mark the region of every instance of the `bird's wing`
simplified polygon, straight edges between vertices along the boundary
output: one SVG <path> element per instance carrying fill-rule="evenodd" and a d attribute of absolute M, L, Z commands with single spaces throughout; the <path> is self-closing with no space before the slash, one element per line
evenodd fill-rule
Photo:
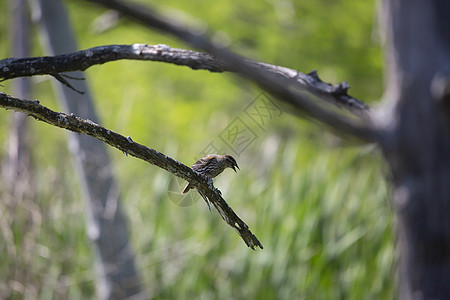
<path fill-rule="evenodd" d="M 206 163 L 212 159 L 216 159 L 214 155 L 208 155 L 210 156 L 206 156 L 200 159 L 196 162 L 193 164 L 191 168 L 194 170 L 198 170 L 199 168 L 203 167 L 205 163 Z"/>

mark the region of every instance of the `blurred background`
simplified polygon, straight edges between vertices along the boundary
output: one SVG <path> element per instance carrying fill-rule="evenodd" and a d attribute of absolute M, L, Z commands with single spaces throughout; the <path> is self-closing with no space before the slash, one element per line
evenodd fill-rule
<path fill-rule="evenodd" d="M 225 199 L 264 245 L 264 250 L 251 251 L 232 229 L 191 190 L 188 201 L 181 201 L 176 192 L 182 190 L 185 183 L 160 169 L 108 147 L 121 193 L 136 262 L 149 297 L 159 299 L 390 299 L 395 297 L 395 250 L 386 170 L 377 149 L 340 139 L 319 124 L 291 115 L 288 109 L 247 81 L 228 73 L 218 74 L 163 63 L 124 60 L 92 67 L 84 72 L 103 126 L 168 155 L 190 166 L 212 148 L 235 157 L 241 170 L 236 174 L 228 169 L 214 181 Z M 151 3 L 162 12 L 173 17 L 207 24 L 217 37 L 229 42 L 236 51 L 253 59 L 306 72 L 316 69 L 323 80 L 334 84 L 346 80 L 351 86 L 351 95 L 373 106 L 382 94 L 382 50 L 376 22 L 376 2 L 349 0 L 292 1 L 286 0 L 254 1 L 195 1 L 167 0 L 163 5 Z M 0 294 L 15 299 L 95 299 L 95 276 L 92 250 L 86 234 L 86 203 L 83 199 L 67 145 L 67 132 L 29 118 L 28 130 L 31 137 L 31 168 L 34 180 L 19 193 L 8 193 L 10 183 L 4 177 L 0 182 Z M 142 43 L 167 45 L 180 48 L 190 48 L 169 36 L 148 30 L 127 20 L 121 20 L 107 31 L 99 30 L 99 18 L 106 10 L 82 1 L 65 1 L 80 50 L 101 45 Z M 56 100 L 49 76 L 32 77 L 32 98 L 57 111 L 63 110 Z M 0 1 L 0 58 L 11 57 L 10 15 L 8 1 Z M 238 146 L 226 139 L 226 131 L 238 119 L 251 133 L 250 143 Z M 12 112 L 0 110 L 0 162 L 4 161 L 7 152 Z M 263 124 L 251 118 L 248 113 L 259 100 L 276 108 Z M 37 29 L 32 27 L 31 56 L 44 56 Z M 0 90 L 13 95 L 11 81 L 1 83 Z"/>

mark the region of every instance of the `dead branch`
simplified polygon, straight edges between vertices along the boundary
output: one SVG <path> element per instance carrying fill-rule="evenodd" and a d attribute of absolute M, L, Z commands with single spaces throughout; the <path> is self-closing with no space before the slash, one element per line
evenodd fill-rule
<path fill-rule="evenodd" d="M 207 70 L 213 72 L 238 72 L 237 68 L 230 67 L 220 60 L 207 53 L 175 48 L 163 45 L 132 44 L 134 45 L 108 45 L 96 47 L 64 55 L 24 58 L 11 58 L 0 60 L 0 81 L 20 77 L 42 75 L 51 75 L 58 79 L 57 74 L 72 71 L 83 71 L 92 66 L 122 59 L 155 61 L 169 63 L 188 67 L 194 70 Z M 370 108 L 362 101 L 348 95 L 349 85 L 345 82 L 334 85 L 324 82 L 319 78 L 316 71 L 305 74 L 299 71 L 284 67 L 246 59 L 246 62 L 275 76 L 295 83 L 297 88 L 306 90 L 320 97 L 333 102 L 358 116 L 364 116 L 370 112 Z M 63 84 L 68 85 L 67 81 L 63 80 Z"/>
<path fill-rule="evenodd" d="M 323 105 L 323 103 L 317 103 L 300 91 L 295 81 L 291 79 L 281 78 L 266 70 L 250 63 L 248 59 L 236 54 L 227 48 L 220 44 L 211 42 L 209 38 L 201 32 L 190 30 L 188 25 L 179 22 L 179 20 L 175 20 L 163 17 L 147 7 L 134 3 L 127 3 L 117 0 L 86 0 L 90 2 L 99 4 L 107 8 L 116 10 L 124 16 L 145 26 L 152 29 L 156 29 L 174 36 L 195 47 L 203 50 L 224 61 L 227 67 L 242 76 L 254 82 L 266 91 L 281 100 L 289 104 L 293 107 L 293 112 L 311 117 L 318 120 L 343 134 L 351 135 L 363 141 L 370 142 L 378 142 L 380 138 L 380 134 L 376 128 L 372 125 L 369 115 L 363 115 L 360 119 L 350 118 L 342 114 Z M 336 94 L 347 95 L 348 84 L 343 84 L 335 89 Z M 321 99 L 328 98 L 323 95 L 319 95 Z M 314 77 L 314 72 L 309 75 Z"/>
<path fill-rule="evenodd" d="M 125 137 L 111 130 L 105 128 L 89 120 L 85 120 L 77 116 L 53 111 L 44 106 L 40 105 L 38 101 L 33 101 L 15 98 L 4 93 L 0 93 L 0 107 L 13 110 L 24 113 L 48 124 L 91 136 L 120 150 L 124 153 L 146 161 L 153 165 L 157 166 L 193 184 L 204 198 L 212 203 L 219 213 L 225 222 L 235 229 L 247 245 L 249 247 L 253 249 L 256 247 L 264 248 L 256 236 L 250 231 L 248 227 L 235 213 L 222 197 L 220 191 L 212 185 L 212 181 L 204 177 L 187 166 L 153 149 L 147 147 L 135 142 L 129 137 Z"/>

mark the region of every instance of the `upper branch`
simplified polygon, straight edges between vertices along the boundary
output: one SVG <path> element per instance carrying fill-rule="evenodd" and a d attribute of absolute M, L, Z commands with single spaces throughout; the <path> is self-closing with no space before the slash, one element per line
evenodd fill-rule
<path fill-rule="evenodd" d="M 41 75 L 52 75 L 65 72 L 76 71 L 83 71 L 94 65 L 102 64 L 107 62 L 125 59 L 134 60 L 142 60 L 157 61 L 187 66 L 193 69 L 202 69 L 209 70 L 213 72 L 221 72 L 226 71 L 224 63 L 208 54 L 194 51 L 172 48 L 165 45 L 156 45 L 135 44 L 131 45 L 109 45 L 96 47 L 72 53 L 54 56 L 50 56 L 26 58 L 11 58 L 0 60 L 0 81 L 18 77 Z"/>
<path fill-rule="evenodd" d="M 355 120 L 313 101 L 303 93 L 299 92 L 297 82 L 290 77 L 286 79 L 254 64 L 246 58 L 236 54 L 222 45 L 211 42 L 209 38 L 201 32 L 189 30 L 189 26 L 181 23 L 177 20 L 166 18 L 147 8 L 140 5 L 127 3 L 117 0 L 88 0 L 89 2 L 98 3 L 105 7 L 119 11 L 123 16 L 140 23 L 149 28 L 158 30 L 171 34 L 181 40 L 193 46 L 203 50 L 222 60 L 226 64 L 227 68 L 256 83 L 263 89 L 279 99 L 293 106 L 296 113 L 305 114 L 314 118 L 338 130 L 342 133 L 351 135 L 365 141 L 374 142 L 378 142 L 380 134 L 370 122 L 370 116 L 362 114 L 360 119 Z M 348 84 L 343 84 L 336 86 L 332 94 L 325 92 L 324 95 L 319 92 L 313 92 L 322 99 L 329 98 L 335 99 L 332 95 L 343 95 L 342 100 L 349 96 L 347 94 Z M 316 82 L 321 82 L 313 71 L 310 75 Z"/>
<path fill-rule="evenodd" d="M 83 71 L 92 66 L 123 59 L 156 61 L 170 63 L 189 67 L 194 70 L 201 69 L 208 70 L 212 72 L 238 72 L 236 68 L 227 66 L 224 61 L 218 59 L 207 53 L 175 48 L 163 45 L 132 44 L 134 45 L 113 45 L 101 46 L 63 55 L 26 58 L 11 58 L 0 60 L 0 81 L 19 77 L 41 75 L 49 75 L 56 76 L 60 73 L 74 71 Z M 344 107 L 356 115 L 362 116 L 368 113 L 371 109 L 363 102 L 347 94 L 349 86 L 346 82 L 335 85 L 323 82 L 317 75 L 315 71 L 305 74 L 293 69 L 245 59 L 246 62 L 275 76 L 289 80 L 296 84 L 298 88 L 307 90 L 316 95 L 334 102 L 339 105 Z"/>
<path fill-rule="evenodd" d="M 126 154 L 144 160 L 169 172 L 189 182 L 196 187 L 199 193 L 213 204 L 226 222 L 237 231 L 248 247 L 254 249 L 257 247 L 264 248 L 254 234 L 250 231 L 247 225 L 238 217 L 227 203 L 222 197 L 220 191 L 213 186 L 212 181 L 204 177 L 187 166 L 153 149 L 144 146 L 135 142 L 129 137 L 127 138 L 121 135 L 103 127 L 89 120 L 85 120 L 75 116 L 53 111 L 44 106 L 40 105 L 38 101 L 32 101 L 15 98 L 4 93 L 0 93 L 0 107 L 17 111 L 22 112 L 46 123 L 75 132 L 86 134 L 106 143 L 120 150 Z"/>

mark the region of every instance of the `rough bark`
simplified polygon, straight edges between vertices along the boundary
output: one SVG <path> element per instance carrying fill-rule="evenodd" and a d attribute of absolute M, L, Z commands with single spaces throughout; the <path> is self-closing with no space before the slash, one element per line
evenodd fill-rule
<path fill-rule="evenodd" d="M 56 75 L 64 72 L 75 71 L 83 71 L 92 66 L 122 59 L 154 61 L 169 63 L 189 67 L 194 70 L 207 70 L 213 72 L 235 72 L 239 70 L 231 66 L 207 53 L 175 48 L 160 44 L 161 45 L 132 44 L 134 45 L 112 45 L 100 46 L 76 52 L 56 56 L 11 58 L 0 60 L 0 81 L 19 77 L 41 75 Z M 343 107 L 358 117 L 364 117 L 371 112 L 369 106 L 360 100 L 353 97 L 348 94 L 349 85 L 345 82 L 333 85 L 322 81 L 316 71 L 305 74 L 297 70 L 246 59 L 244 61 L 254 67 L 295 84 L 296 88 L 308 91 L 320 97 L 318 101 L 324 99 L 337 104 L 339 107 Z"/>

